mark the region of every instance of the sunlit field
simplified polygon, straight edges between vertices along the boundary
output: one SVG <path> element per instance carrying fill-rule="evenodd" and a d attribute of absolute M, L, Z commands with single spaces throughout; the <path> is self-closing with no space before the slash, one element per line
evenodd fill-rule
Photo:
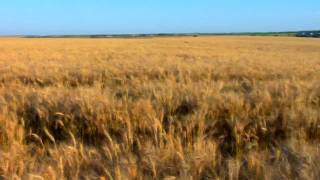
<path fill-rule="evenodd" d="M 27 179 L 173 179 L 320 179 L 320 39 L 277 37 L 230 37 L 143 38 L 139 39 L 44 39 L 0 38 L 0 179 L 20 178 Z"/>

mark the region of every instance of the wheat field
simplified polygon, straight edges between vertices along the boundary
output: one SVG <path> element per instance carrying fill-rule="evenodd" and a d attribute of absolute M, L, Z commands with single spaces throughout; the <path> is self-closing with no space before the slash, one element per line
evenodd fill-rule
<path fill-rule="evenodd" d="M 173 179 L 320 179 L 320 40 L 283 37 L 265 37 L 227 36 L 225 37 L 198 37 L 122 39 L 54 39 L 0 38 L 0 179 Z"/>

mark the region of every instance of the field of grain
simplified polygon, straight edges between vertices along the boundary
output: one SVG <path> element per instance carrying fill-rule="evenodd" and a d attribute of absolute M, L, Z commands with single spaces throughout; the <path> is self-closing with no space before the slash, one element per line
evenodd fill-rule
<path fill-rule="evenodd" d="M 123 39 L 44 39 L 0 38 L 0 179 L 130 179 L 320 179 L 320 39 L 312 39 L 273 37 L 233 37 L 206 37 Z"/>

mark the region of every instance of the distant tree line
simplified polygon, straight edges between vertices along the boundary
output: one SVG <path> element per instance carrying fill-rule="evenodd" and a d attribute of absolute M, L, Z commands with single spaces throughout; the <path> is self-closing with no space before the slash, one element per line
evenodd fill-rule
<path fill-rule="evenodd" d="M 186 36 L 190 37 L 207 36 L 273 36 L 294 37 L 315 37 L 319 38 L 320 36 L 320 31 L 301 31 L 297 32 L 293 31 L 288 31 L 290 32 L 253 32 L 231 33 L 169 33 L 147 34 L 103 34 L 81 35 L 58 35 L 36 36 L 25 36 L 23 37 L 30 38 L 143 38 L 162 37 L 182 37 Z"/>

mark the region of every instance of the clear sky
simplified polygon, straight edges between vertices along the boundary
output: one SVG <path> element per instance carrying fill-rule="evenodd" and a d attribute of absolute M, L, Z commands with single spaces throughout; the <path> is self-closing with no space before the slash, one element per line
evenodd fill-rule
<path fill-rule="evenodd" d="M 320 29 L 320 0 L 0 0 L 0 35 L 32 35 L 87 34 L 112 34 L 135 33 L 180 33 L 203 32 L 249 32 L 303 30 Z"/>

